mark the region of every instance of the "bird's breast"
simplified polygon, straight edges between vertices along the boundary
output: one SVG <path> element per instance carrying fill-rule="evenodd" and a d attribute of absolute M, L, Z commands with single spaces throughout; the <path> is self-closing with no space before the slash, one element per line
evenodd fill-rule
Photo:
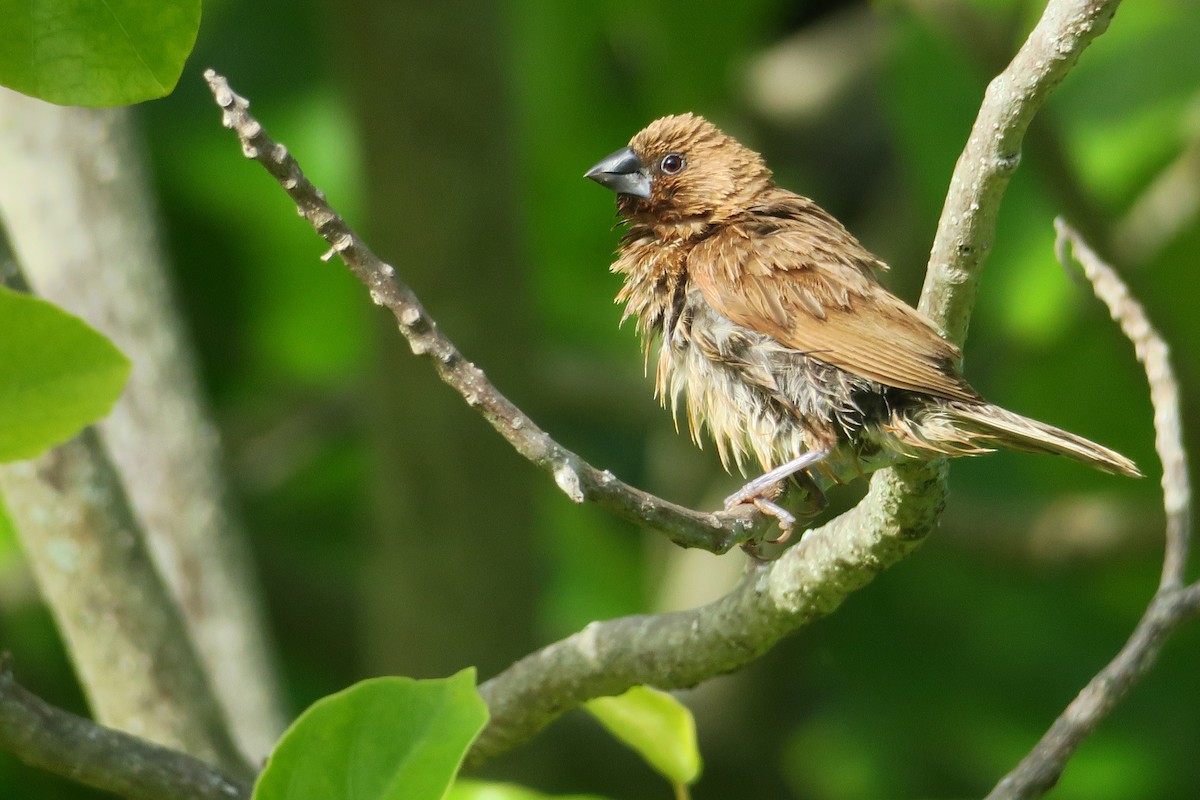
<path fill-rule="evenodd" d="M 693 438 L 699 444 L 705 431 L 713 440 L 724 465 L 744 470 L 754 462 L 767 469 L 837 437 L 832 427 L 832 408 L 813 372 L 811 360 L 780 345 L 768 336 L 749 330 L 729 320 L 707 304 L 698 290 L 685 288 L 680 291 L 678 303 L 665 313 L 656 368 L 656 391 L 661 402 L 677 416 L 682 408 Z"/>
<path fill-rule="evenodd" d="M 868 394 L 869 382 L 731 320 L 708 304 L 699 288 L 689 282 L 686 266 L 687 247 L 669 246 L 653 237 L 629 235 L 613 268 L 626 279 L 617 301 L 625 303 L 625 317 L 634 317 L 649 359 L 656 343 L 655 385 L 658 398 L 677 418 L 682 409 L 694 440 L 700 445 L 706 431 L 713 440 L 724 465 L 745 471 L 756 462 L 766 470 L 816 447 L 838 449 L 861 429 L 862 413 L 854 398 Z"/>

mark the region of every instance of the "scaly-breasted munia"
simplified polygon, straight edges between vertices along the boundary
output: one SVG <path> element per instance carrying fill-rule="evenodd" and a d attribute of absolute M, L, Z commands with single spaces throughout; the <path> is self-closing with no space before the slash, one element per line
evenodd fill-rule
<path fill-rule="evenodd" d="M 617 210 L 627 225 L 612 270 L 625 278 L 616 300 L 625 304 L 625 317 L 634 317 L 648 356 L 657 340 L 656 389 L 663 404 L 677 409 L 681 395 L 694 439 L 707 429 L 724 464 L 744 469 L 750 456 L 769 473 L 730 498 L 729 505 L 750 501 L 778 517 L 786 532 L 794 520 L 772 501 L 787 476 L 839 483 L 904 458 L 931 459 L 988 452 L 996 448 L 1062 455 L 1107 472 L 1140 476 L 1132 460 L 1081 437 L 987 403 L 958 372 L 959 351 L 926 317 L 882 287 L 876 275 L 887 266 L 865 249 L 838 221 L 811 200 L 776 186 L 761 157 L 699 116 L 688 114 L 660 118 L 635 135 L 629 145 L 599 162 L 585 175 L 617 193 Z"/>

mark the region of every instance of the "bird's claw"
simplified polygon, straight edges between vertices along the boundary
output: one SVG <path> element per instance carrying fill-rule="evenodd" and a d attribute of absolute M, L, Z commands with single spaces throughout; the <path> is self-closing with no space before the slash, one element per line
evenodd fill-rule
<path fill-rule="evenodd" d="M 764 540 L 772 544 L 785 542 L 790 536 L 797 522 L 796 516 L 778 504 L 761 494 L 747 492 L 745 487 L 727 498 L 725 502 L 725 511 L 729 512 L 741 505 L 747 504 L 752 505 L 765 515 L 776 519 L 780 532 L 779 537 Z"/>
<path fill-rule="evenodd" d="M 769 543 L 782 543 L 788 540 L 797 522 L 796 516 L 774 501 L 781 493 L 783 481 L 800 476 L 808 477 L 803 471 L 820 461 L 828 454 L 828 450 L 817 450 L 804 453 L 788 462 L 759 476 L 725 499 L 725 510 L 729 511 L 740 505 L 751 504 L 764 514 L 776 518 L 781 534 L 774 539 L 765 540 Z M 824 497 L 810 479 L 803 482 L 809 484 L 810 490 L 820 496 L 820 507 L 824 505 Z"/>
<path fill-rule="evenodd" d="M 761 497 L 753 500 L 753 504 L 764 514 L 775 518 L 781 533 L 776 538 L 764 540 L 771 544 L 781 544 L 786 542 L 791 536 L 797 521 L 795 516 L 778 504 Z"/>

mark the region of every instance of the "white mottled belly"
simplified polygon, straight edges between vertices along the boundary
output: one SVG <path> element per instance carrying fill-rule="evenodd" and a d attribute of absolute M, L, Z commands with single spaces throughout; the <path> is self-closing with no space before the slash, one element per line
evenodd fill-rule
<path fill-rule="evenodd" d="M 677 416 L 682 405 L 693 438 L 700 446 L 705 430 L 714 441 L 725 468 L 736 465 L 743 474 L 754 470 L 754 461 L 765 471 L 813 449 L 831 449 L 821 470 L 830 481 L 841 482 L 862 474 L 861 460 L 875 455 L 869 432 L 864 432 L 862 402 L 882 402 L 878 386 L 808 355 L 783 346 L 770 337 L 737 325 L 714 311 L 696 291 L 689 292 L 675 315 L 665 318 L 656 373 L 656 390 L 661 402 Z"/>

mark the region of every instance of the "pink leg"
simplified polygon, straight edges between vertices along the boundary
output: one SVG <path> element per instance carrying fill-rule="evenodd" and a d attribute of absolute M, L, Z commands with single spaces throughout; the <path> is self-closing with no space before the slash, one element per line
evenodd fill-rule
<path fill-rule="evenodd" d="M 796 522 L 796 517 L 773 501 L 773 495 L 767 495 L 782 482 L 792 476 L 817 464 L 830 453 L 827 449 L 808 451 L 752 480 L 725 500 L 726 511 L 742 504 L 751 503 L 765 514 L 776 518 L 782 533 L 777 541 L 786 540 Z"/>

